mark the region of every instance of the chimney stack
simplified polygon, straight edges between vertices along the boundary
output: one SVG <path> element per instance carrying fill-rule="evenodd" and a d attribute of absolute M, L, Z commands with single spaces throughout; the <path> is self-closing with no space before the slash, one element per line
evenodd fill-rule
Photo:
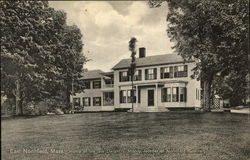
<path fill-rule="evenodd" d="M 139 49 L 139 58 L 143 58 L 146 57 L 146 48 L 142 47 L 140 48 Z"/>

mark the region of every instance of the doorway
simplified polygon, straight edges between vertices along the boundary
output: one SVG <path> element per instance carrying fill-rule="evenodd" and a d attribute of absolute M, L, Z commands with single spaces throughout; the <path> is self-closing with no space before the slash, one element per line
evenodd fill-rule
<path fill-rule="evenodd" d="M 148 90 L 148 106 L 154 106 L 154 90 Z"/>

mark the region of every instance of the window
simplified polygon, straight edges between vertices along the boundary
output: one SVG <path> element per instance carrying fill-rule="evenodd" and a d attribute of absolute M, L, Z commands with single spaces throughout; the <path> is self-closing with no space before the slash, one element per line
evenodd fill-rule
<path fill-rule="evenodd" d="M 172 102 L 178 102 L 179 100 L 179 87 L 173 87 L 172 90 Z"/>
<path fill-rule="evenodd" d="M 133 103 L 131 102 L 135 103 L 136 101 L 136 93 L 134 89 L 133 92 L 133 98 L 132 95 L 132 90 L 128 90 L 127 93 L 127 102 L 129 103 Z"/>
<path fill-rule="evenodd" d="M 76 106 L 80 106 L 80 98 L 73 98 L 73 105 Z"/>
<path fill-rule="evenodd" d="M 120 103 L 126 103 L 126 90 L 121 90 L 120 93 Z"/>
<path fill-rule="evenodd" d="M 83 88 L 86 89 L 90 89 L 90 82 L 89 81 L 85 81 L 84 83 L 83 81 Z"/>
<path fill-rule="evenodd" d="M 174 76 L 175 78 L 180 77 L 187 77 L 188 76 L 187 71 L 187 65 L 184 65 L 180 66 L 175 66 L 174 69 Z"/>
<path fill-rule="evenodd" d="M 173 78 L 173 67 L 172 66 L 170 67 L 161 68 L 161 79 L 168 78 Z"/>
<path fill-rule="evenodd" d="M 146 69 L 145 72 L 145 80 L 152 80 L 157 79 L 157 69 L 155 68 L 153 69 Z"/>
<path fill-rule="evenodd" d="M 93 81 L 93 89 L 96 89 L 101 88 L 101 81 Z"/>
<path fill-rule="evenodd" d="M 93 106 L 101 106 L 101 97 L 93 97 Z"/>
<path fill-rule="evenodd" d="M 120 82 L 124 82 L 129 81 L 129 79 L 128 72 L 126 71 L 122 71 L 124 72 L 119 72 L 119 80 Z"/>
<path fill-rule="evenodd" d="M 187 96 L 186 92 L 186 88 L 184 87 L 180 87 L 180 102 L 186 102 L 186 94 Z"/>
<path fill-rule="evenodd" d="M 83 106 L 90 106 L 90 97 L 83 97 Z"/>
<path fill-rule="evenodd" d="M 103 97 L 103 105 L 106 106 L 113 106 L 114 104 L 114 92 L 104 92 Z"/>
<path fill-rule="evenodd" d="M 163 88 L 162 91 L 162 102 L 171 102 L 171 88 L 170 87 L 168 88 Z"/>
<path fill-rule="evenodd" d="M 141 79 L 141 70 L 137 70 L 134 75 L 134 81 L 140 81 Z"/>

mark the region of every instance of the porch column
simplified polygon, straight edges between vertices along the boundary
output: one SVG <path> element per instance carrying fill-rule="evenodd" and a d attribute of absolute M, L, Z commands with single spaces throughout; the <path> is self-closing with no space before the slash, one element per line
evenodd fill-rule
<path fill-rule="evenodd" d="M 158 84 L 156 84 L 156 104 L 155 102 L 157 108 L 158 106 Z"/>

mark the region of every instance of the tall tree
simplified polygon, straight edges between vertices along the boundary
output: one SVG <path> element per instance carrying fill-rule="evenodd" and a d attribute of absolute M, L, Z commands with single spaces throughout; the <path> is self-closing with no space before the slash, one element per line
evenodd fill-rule
<path fill-rule="evenodd" d="M 70 95 L 75 94 L 79 88 L 79 82 L 77 79 L 81 77 L 83 72 L 83 65 L 87 60 L 87 58 L 83 55 L 82 51 L 83 45 L 82 40 L 82 36 L 81 32 L 77 26 L 73 25 L 75 26 L 66 26 L 63 33 L 62 43 L 63 45 L 59 48 L 60 50 L 60 58 L 56 61 L 58 62 L 57 64 L 59 68 L 61 68 L 62 73 L 60 78 L 63 80 L 63 86 L 61 86 L 62 92 L 64 92 L 65 97 L 65 107 L 68 109 L 66 110 L 70 109 Z"/>
<path fill-rule="evenodd" d="M 249 15 L 249 0 L 176 0 L 174 1 L 168 0 L 169 11 L 167 16 L 167 20 L 169 23 L 168 30 L 168 34 L 172 41 L 176 42 L 175 49 L 184 59 L 194 58 L 198 60 L 194 72 L 197 77 L 202 80 L 203 84 L 205 105 L 205 109 L 210 110 L 211 96 L 211 87 L 217 85 L 212 85 L 214 82 L 214 77 L 217 76 L 223 77 L 227 76 L 233 72 L 237 73 L 236 76 L 245 77 L 248 71 L 248 39 L 249 41 L 248 33 L 249 27 L 248 23 Z M 150 4 L 160 6 L 161 2 L 155 2 Z M 246 78 L 240 79 L 245 85 Z M 247 88 L 244 85 L 243 90 Z"/>
<path fill-rule="evenodd" d="M 23 102 L 40 101 L 46 98 L 52 98 L 58 95 L 57 89 L 62 87 L 61 81 L 62 75 L 65 71 L 62 65 L 58 65 L 58 61 L 66 58 L 60 48 L 69 45 L 64 39 L 67 31 L 66 22 L 66 14 L 61 11 L 56 11 L 48 6 L 48 2 L 44 1 L 1 1 L 0 4 L 1 9 L 0 11 L 1 33 L 6 33 L 1 36 L 1 89 L 6 95 L 15 97 L 16 101 L 17 114 L 23 114 L 23 108 L 22 106 Z M 72 39 L 67 41 L 75 40 L 71 37 Z M 75 33 L 74 36 L 78 36 Z M 75 62 L 71 61 L 69 62 L 73 63 Z"/>
<path fill-rule="evenodd" d="M 40 66 L 44 62 L 46 58 L 50 53 L 44 49 L 43 44 L 46 41 L 42 38 L 49 36 L 47 32 L 43 32 L 43 30 L 50 21 L 47 16 L 49 14 L 45 10 L 48 6 L 48 2 L 34 1 L 27 2 L 5 1 L 0 1 L 1 11 L 1 33 L 6 33 L 1 36 L 1 82 L 1 90 L 3 90 L 5 94 L 9 95 L 14 95 L 16 100 L 16 110 L 17 114 L 23 114 L 22 102 L 28 99 L 36 100 L 41 98 L 46 93 L 41 91 L 42 92 L 36 92 L 43 89 L 46 78 L 42 73 L 41 75 L 42 69 Z M 36 63 L 40 60 L 40 64 Z"/>
<path fill-rule="evenodd" d="M 132 37 L 129 42 L 129 51 L 131 51 L 131 64 L 130 66 L 129 73 L 131 77 L 132 87 L 132 91 L 131 95 L 132 99 L 132 113 L 134 110 L 134 87 L 133 83 L 135 70 L 136 68 L 136 62 L 135 60 L 136 56 L 135 58 L 136 54 L 136 45 L 137 39 L 134 37 Z"/>

